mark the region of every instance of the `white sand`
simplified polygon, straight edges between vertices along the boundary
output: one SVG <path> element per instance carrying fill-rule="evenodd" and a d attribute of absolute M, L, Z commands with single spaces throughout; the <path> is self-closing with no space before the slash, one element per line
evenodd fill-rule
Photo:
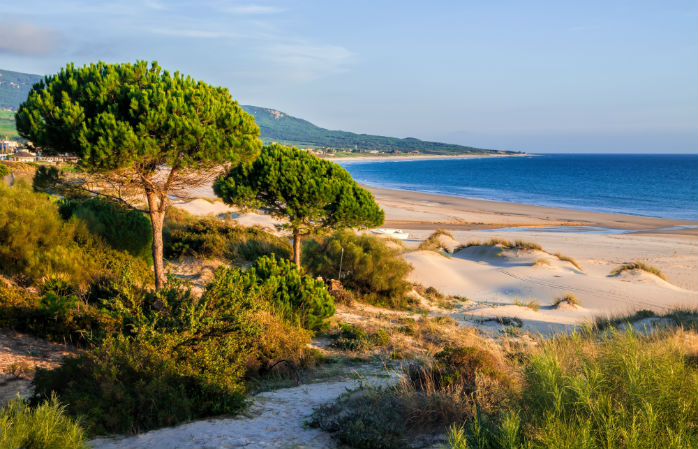
<path fill-rule="evenodd" d="M 325 449 L 337 447 L 330 435 L 321 430 L 306 428 L 305 423 L 314 408 L 331 401 L 347 390 L 358 386 L 358 382 L 351 380 L 341 380 L 306 385 L 267 392 L 254 396 L 254 402 L 246 416 L 229 419 L 213 419 L 194 422 L 170 428 L 159 429 L 138 435 L 124 438 L 100 438 L 90 442 L 92 449 L 143 449 L 160 448 L 173 449 L 264 448 Z M 375 385 L 387 382 L 386 378 L 375 378 L 376 371 L 374 367 L 369 367 L 369 376 L 363 380 Z"/>

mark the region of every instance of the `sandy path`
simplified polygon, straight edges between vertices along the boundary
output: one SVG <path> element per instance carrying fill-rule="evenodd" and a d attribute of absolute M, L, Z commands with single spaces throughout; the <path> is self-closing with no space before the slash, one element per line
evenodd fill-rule
<path fill-rule="evenodd" d="M 344 379 L 335 381 L 309 384 L 262 393 L 253 397 L 254 401 L 246 416 L 226 419 L 213 419 L 193 422 L 170 428 L 161 429 L 134 436 L 123 438 L 103 438 L 94 440 L 90 443 L 94 449 L 144 449 L 149 448 L 176 449 L 290 448 L 297 449 L 327 449 L 337 447 L 329 434 L 318 429 L 306 428 L 305 424 L 314 408 L 333 400 L 348 389 L 358 386 L 358 380 Z M 374 366 L 362 368 L 360 372 L 365 375 L 364 382 L 380 384 L 387 382 L 386 377 L 377 377 L 382 371 Z"/>

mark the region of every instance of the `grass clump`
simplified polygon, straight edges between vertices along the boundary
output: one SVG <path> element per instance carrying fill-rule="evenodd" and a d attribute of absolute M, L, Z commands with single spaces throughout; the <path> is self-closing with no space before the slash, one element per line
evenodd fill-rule
<path fill-rule="evenodd" d="M 584 271 L 583 270 L 579 264 L 572 257 L 566 256 L 560 253 L 554 253 L 553 255 L 561 261 L 567 262 L 573 265 L 574 267 L 580 271 Z"/>
<path fill-rule="evenodd" d="M 616 276 L 620 274 L 625 271 L 641 270 L 654 275 L 665 281 L 667 280 L 664 274 L 660 270 L 655 267 L 649 265 L 639 261 L 624 264 L 611 271 L 610 276 Z"/>
<path fill-rule="evenodd" d="M 581 303 L 576 296 L 572 293 L 569 292 L 555 298 L 552 305 L 555 309 L 565 304 L 576 307 L 577 306 L 581 306 Z"/>
<path fill-rule="evenodd" d="M 419 250 L 442 251 L 449 252 L 447 247 L 443 246 L 441 239 L 444 237 L 454 240 L 453 235 L 449 232 L 445 230 L 441 229 L 437 229 L 422 242 L 420 244 L 418 247 Z"/>
<path fill-rule="evenodd" d="M 538 258 L 533 264 L 532 266 L 534 267 L 549 266 L 551 265 L 549 261 L 547 259 L 543 258 Z"/>
<path fill-rule="evenodd" d="M 78 421 L 66 416 L 64 407 L 59 404 L 53 395 L 50 399 L 34 407 L 30 407 L 19 398 L 11 401 L 0 411 L 0 449 L 86 449 L 85 434 Z"/>
<path fill-rule="evenodd" d="M 462 245 L 458 246 L 454 252 L 455 252 L 474 246 L 497 246 L 506 249 L 511 249 L 523 251 L 532 251 L 534 250 L 543 251 L 542 246 L 537 243 L 520 240 L 511 241 L 503 238 L 491 238 L 490 240 L 485 242 L 477 241 L 472 241 Z"/>
<path fill-rule="evenodd" d="M 522 301 L 517 298 L 516 297 L 513 304 L 521 307 L 525 307 L 535 311 L 539 311 L 540 307 L 540 303 L 536 300 L 532 299 L 528 301 Z"/>
<path fill-rule="evenodd" d="M 311 274 L 328 279 L 338 278 L 341 264 L 341 281 L 344 287 L 360 295 L 366 300 L 375 304 L 404 309 L 407 305 L 406 294 L 412 286 L 405 278 L 412 268 L 400 255 L 400 249 L 388 245 L 383 239 L 369 235 L 358 235 L 348 229 L 336 233 L 320 241 L 308 241 L 303 250 L 303 264 Z"/>
<path fill-rule="evenodd" d="M 339 323 L 337 332 L 334 336 L 335 340 L 330 346 L 338 349 L 352 351 L 368 351 L 383 346 L 389 342 L 389 335 L 382 328 L 375 332 L 369 332 L 355 325 L 347 323 Z"/>

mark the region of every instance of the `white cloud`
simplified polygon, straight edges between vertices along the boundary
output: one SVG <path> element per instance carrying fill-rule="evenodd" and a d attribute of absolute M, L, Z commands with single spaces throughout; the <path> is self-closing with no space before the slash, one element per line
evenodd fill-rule
<path fill-rule="evenodd" d="M 58 31 L 43 27 L 27 22 L 14 22 L 6 19 L 0 22 L 0 53 L 7 53 L 19 55 L 34 56 L 42 56 L 50 54 L 57 50 L 65 40 L 63 34 Z"/>

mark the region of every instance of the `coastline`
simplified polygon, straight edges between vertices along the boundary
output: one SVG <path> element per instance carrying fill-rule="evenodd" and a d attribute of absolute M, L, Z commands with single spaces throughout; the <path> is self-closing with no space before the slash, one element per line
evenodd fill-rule
<path fill-rule="evenodd" d="M 360 155 L 342 156 L 317 156 L 323 159 L 335 162 L 370 162 L 393 161 L 437 160 L 468 159 L 507 157 L 538 157 L 538 155 L 523 153 L 515 154 L 471 154 L 449 155 L 429 155 L 425 154 L 417 155 L 388 155 L 378 156 L 374 155 L 364 156 Z"/>
<path fill-rule="evenodd" d="M 593 227 L 626 231 L 659 232 L 698 236 L 698 229 L 690 228 L 667 230 L 667 228 L 698 225 L 695 221 L 610 213 L 493 201 L 368 186 L 362 186 L 372 192 L 386 212 L 386 227 L 402 227 L 410 229 L 431 229 L 435 226 L 455 230 L 469 230 L 520 227 L 529 228 L 562 227 Z"/>

